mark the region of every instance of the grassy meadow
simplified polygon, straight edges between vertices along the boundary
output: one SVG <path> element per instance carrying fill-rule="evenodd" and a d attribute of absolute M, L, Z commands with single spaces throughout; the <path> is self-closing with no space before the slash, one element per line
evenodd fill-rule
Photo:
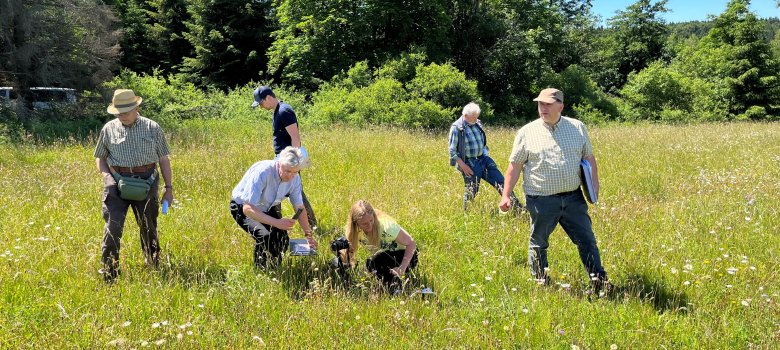
<path fill-rule="evenodd" d="M 251 266 L 252 240 L 231 219 L 228 208 L 231 190 L 251 163 L 272 157 L 270 127 L 266 121 L 191 121 L 167 133 L 171 145 L 176 202 L 168 215 L 159 217 L 162 257 L 159 271 L 144 267 L 136 223 L 128 214 L 121 253 L 122 274 L 114 285 L 106 285 L 98 273 L 103 222 L 100 209 L 102 183 L 92 156 L 94 140 L 64 142 L 53 145 L 0 145 L 0 348 L 324 348 L 386 349 L 497 348 L 583 349 L 776 348 L 780 342 L 780 235 L 780 124 L 710 124 L 691 126 L 627 125 L 592 127 L 590 131 L 600 169 L 601 199 L 590 211 L 605 267 L 616 287 L 614 294 L 599 298 L 587 294 L 587 278 L 574 246 L 559 228 L 552 234 L 549 255 L 554 285 L 540 287 L 530 280 L 526 259 L 529 217 L 497 214 L 498 194 L 484 183 L 474 205 L 465 215 L 460 204 L 464 182 L 447 160 L 446 135 L 390 129 L 353 128 L 303 129 L 303 138 L 314 165 L 303 172 L 304 186 L 319 219 L 320 256 L 286 258 L 281 269 L 264 274 Z M 378 293 L 373 279 L 357 273 L 355 286 L 345 292 L 327 266 L 332 256 L 325 245 L 341 233 L 351 202 L 363 198 L 395 218 L 417 240 L 421 256 L 414 287 L 399 297 Z M 505 169 L 515 130 L 488 128 L 490 151 L 501 169 Z M 431 286 L 437 295 L 424 298 L 413 291 L 423 285 Z M 290 237 L 303 237 L 298 226 Z"/>

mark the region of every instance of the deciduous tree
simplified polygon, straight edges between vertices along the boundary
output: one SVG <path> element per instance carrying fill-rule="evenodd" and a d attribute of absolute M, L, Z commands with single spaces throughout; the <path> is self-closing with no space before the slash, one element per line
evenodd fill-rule
<path fill-rule="evenodd" d="M 450 57 L 449 37 L 452 27 L 452 21 L 449 9 L 449 1 L 439 0 L 341 0 L 321 1 L 299 0 L 279 0 L 277 10 L 280 27 L 274 34 L 275 40 L 269 52 L 270 68 L 276 78 L 312 90 L 338 73 L 347 70 L 354 62 L 367 60 L 369 66 L 374 67 L 411 49 L 417 48 L 434 61 L 440 61 Z"/>
<path fill-rule="evenodd" d="M 110 7 L 97 0 L 40 0 L 36 1 L 16 0 L 0 1 L 0 83 L 20 88 L 20 94 L 24 96 L 25 88 L 33 86 L 52 86 L 71 87 L 80 89 L 92 87 L 111 77 L 119 56 L 119 33 L 115 27 L 116 19 Z"/>
<path fill-rule="evenodd" d="M 615 92 L 624 85 L 630 73 L 640 71 L 656 60 L 664 56 L 664 47 L 668 34 L 668 28 L 663 20 L 659 15 L 668 11 L 666 7 L 667 0 L 661 0 L 652 4 L 650 0 L 639 0 L 623 11 L 618 11 L 617 15 L 608 20 L 610 28 L 607 35 L 602 43 L 602 64 L 596 69 L 598 82 L 607 91 Z"/>

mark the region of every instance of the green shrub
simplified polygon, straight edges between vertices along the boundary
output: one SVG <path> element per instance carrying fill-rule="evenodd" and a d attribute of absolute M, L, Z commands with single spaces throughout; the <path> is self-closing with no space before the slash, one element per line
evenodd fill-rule
<path fill-rule="evenodd" d="M 335 123 L 346 122 L 346 116 L 350 107 L 345 103 L 351 94 L 348 89 L 341 87 L 332 87 L 326 84 L 317 92 L 313 95 L 312 99 L 313 103 L 309 111 L 309 121 L 315 124 L 326 125 Z"/>
<path fill-rule="evenodd" d="M 411 54 L 389 62 L 370 73 L 365 62 L 358 63 L 347 72 L 334 77 L 333 81 L 322 86 L 312 97 L 313 102 L 309 110 L 308 121 L 319 124 L 344 123 L 355 125 L 377 124 L 403 127 L 444 128 L 458 115 L 461 108 L 468 102 L 481 100 L 475 82 L 466 79 L 464 74 L 449 64 L 422 64 L 424 55 Z M 481 119 L 489 118 L 492 114 L 492 107 L 483 102 Z M 417 62 L 417 67 L 410 68 Z"/>
<path fill-rule="evenodd" d="M 592 122 L 602 122 L 616 119 L 618 115 L 617 107 L 590 77 L 587 71 L 583 68 L 577 65 L 571 65 L 561 72 L 546 77 L 539 86 L 535 87 L 535 92 L 548 87 L 554 87 L 559 89 L 564 92 L 564 98 L 567 108 L 564 114 L 568 116 L 585 120 L 586 117 Z M 588 115 L 582 115 L 579 113 L 585 113 Z"/>
<path fill-rule="evenodd" d="M 348 106 L 348 121 L 353 124 L 359 125 L 368 124 L 394 124 L 395 118 L 393 111 L 396 104 L 408 98 L 408 96 L 401 83 L 393 79 L 379 79 L 370 85 L 364 88 L 354 90 L 345 101 Z"/>
<path fill-rule="evenodd" d="M 17 141 L 23 136 L 23 128 L 21 123 L 14 110 L 10 104 L 6 104 L 0 101 L 0 144 L 2 144 Z"/>
<path fill-rule="evenodd" d="M 466 79 L 465 74 L 459 71 L 449 63 L 441 65 L 434 63 L 428 65 L 419 65 L 416 69 L 416 76 L 406 85 L 411 95 L 435 102 L 446 108 L 454 108 L 461 107 L 472 101 L 480 103 L 480 97 L 477 88 L 476 82 Z M 484 119 L 490 116 L 480 116 Z"/>
<path fill-rule="evenodd" d="M 627 104 L 623 105 L 624 109 L 620 111 L 625 119 L 633 121 L 640 120 L 661 120 L 661 111 L 666 110 L 680 110 L 689 111 L 690 102 L 693 98 L 692 92 L 685 88 L 682 75 L 666 67 L 662 62 L 656 61 L 640 72 L 629 76 L 628 81 L 621 91 L 621 95 Z"/>
<path fill-rule="evenodd" d="M 583 122 L 589 125 L 596 124 L 603 124 L 608 122 L 614 119 L 614 116 L 606 113 L 600 109 L 593 107 L 590 103 L 586 102 L 582 102 L 575 105 L 569 109 L 571 116 L 577 118 Z"/>
<path fill-rule="evenodd" d="M 177 120 L 196 118 L 209 118 L 219 116 L 222 106 L 218 103 L 223 101 L 219 99 L 206 98 L 210 95 L 216 95 L 214 91 L 207 93 L 199 89 L 193 84 L 174 76 L 162 77 L 158 70 L 150 75 L 142 74 L 141 75 L 125 69 L 112 80 L 104 83 L 103 87 L 109 95 L 116 89 L 132 89 L 136 94 L 144 99 L 141 109 L 141 114 L 163 125 L 173 124 Z"/>
<path fill-rule="evenodd" d="M 676 109 L 662 109 L 659 114 L 659 119 L 664 122 L 671 123 L 682 123 L 690 121 L 690 114 L 682 110 Z"/>
<path fill-rule="evenodd" d="M 351 89 L 366 87 L 373 81 L 373 75 L 368 65 L 367 61 L 356 62 L 348 71 L 345 76 L 336 75 L 333 79 L 334 83 L 344 86 Z"/>
<path fill-rule="evenodd" d="M 621 114 L 626 121 L 646 120 L 676 122 L 705 121 L 719 121 L 726 120 L 728 115 L 728 87 L 723 79 L 708 80 L 687 76 L 679 70 L 682 66 L 674 64 L 668 66 L 660 62 L 655 62 L 640 72 L 630 76 L 628 81 L 621 91 L 622 100 L 619 106 Z"/>
<path fill-rule="evenodd" d="M 387 62 L 377 69 L 375 74 L 377 78 L 388 78 L 397 80 L 403 83 L 409 83 L 416 75 L 417 71 L 417 67 L 427 63 L 427 58 L 425 54 L 419 53 L 406 53 L 397 59 L 391 60 Z"/>
<path fill-rule="evenodd" d="M 729 89 L 724 80 L 715 80 L 711 81 L 699 78 L 688 77 L 682 79 L 686 87 L 692 91 L 693 96 L 693 100 L 688 102 L 691 115 L 691 120 L 716 122 L 717 121 L 727 121 L 729 118 L 729 98 L 730 94 Z"/>
<path fill-rule="evenodd" d="M 761 120 L 768 119 L 766 108 L 759 106 L 750 106 L 745 112 L 741 114 L 736 117 L 737 120 Z"/>
<path fill-rule="evenodd" d="M 397 116 L 397 121 L 396 125 L 403 126 L 419 127 L 426 128 L 446 126 L 453 121 L 453 116 L 459 114 L 459 108 L 445 109 L 434 102 L 418 98 L 406 100 L 399 103 L 395 111 Z"/>

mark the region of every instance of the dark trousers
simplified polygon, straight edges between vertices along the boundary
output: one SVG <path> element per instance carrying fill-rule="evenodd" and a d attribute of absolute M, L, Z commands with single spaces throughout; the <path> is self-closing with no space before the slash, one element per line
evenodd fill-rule
<path fill-rule="evenodd" d="M 501 196 L 504 184 L 504 176 L 498 168 L 493 159 L 486 155 L 483 155 L 475 158 L 468 158 L 464 161 L 473 171 L 473 176 L 468 176 L 462 173 L 464 179 L 465 187 L 463 205 L 465 211 L 468 202 L 474 199 L 479 189 L 481 180 L 484 180 L 496 189 Z M 513 192 L 510 196 L 512 209 L 517 210 L 521 209 L 522 205 Z"/>
<path fill-rule="evenodd" d="M 309 224 L 312 229 L 317 226 L 317 220 L 314 213 L 313 209 L 302 187 L 301 189 L 301 193 L 304 207 L 305 207 Z M 281 209 L 280 207 L 280 211 L 281 213 Z"/>
<path fill-rule="evenodd" d="M 158 240 L 157 221 L 159 207 L 158 198 L 158 192 L 159 176 L 155 179 L 145 200 L 135 201 L 121 199 L 115 179 L 111 176 L 105 176 L 102 205 L 102 212 L 105 223 L 104 230 L 104 236 L 102 244 L 102 261 L 110 274 L 115 274 L 119 259 L 120 244 L 128 207 L 132 208 L 137 223 L 140 228 L 141 247 L 144 253 L 146 263 L 157 267 L 160 249 Z M 123 176 L 137 175 L 143 179 L 148 179 L 155 170 L 150 170 L 145 173 L 139 174 L 119 173 Z"/>
<path fill-rule="evenodd" d="M 591 279 L 607 280 L 607 275 L 601 263 L 600 254 L 592 228 L 592 223 L 587 211 L 588 207 L 581 190 L 577 189 L 573 191 L 549 196 L 526 196 L 526 202 L 531 221 L 531 228 L 528 255 L 531 273 L 538 279 L 547 279 L 547 271 L 548 265 L 547 250 L 549 246 L 549 236 L 559 223 L 570 239 L 578 248 L 580 259 Z"/>
<path fill-rule="evenodd" d="M 405 250 L 398 250 L 396 251 L 383 251 L 366 260 L 366 265 L 367 269 L 383 282 L 387 287 L 396 286 L 400 286 L 400 281 L 397 276 L 393 275 L 390 270 L 401 265 L 401 263 L 405 254 Z M 418 261 L 418 253 L 416 250 L 409 264 L 407 271 L 414 269 L 417 265 Z"/>
<path fill-rule="evenodd" d="M 316 218 L 310 203 L 302 187 L 301 191 L 302 199 L 305 210 L 306 209 L 309 225 L 313 230 L 317 225 Z M 275 210 L 281 213 L 281 202 L 279 204 L 268 210 L 270 211 Z"/>
<path fill-rule="evenodd" d="M 306 209 L 309 225 L 313 230 L 317 225 L 317 220 L 315 214 L 311 205 L 304 191 L 302 185 L 301 191 L 302 199 L 305 210 Z M 275 207 L 281 214 L 281 203 Z M 280 152 L 276 152 L 276 158 L 277 160 Z"/>
<path fill-rule="evenodd" d="M 266 224 L 261 223 L 253 219 L 246 216 L 243 212 L 243 205 L 240 205 L 234 201 L 230 201 L 230 208 L 231 215 L 240 227 L 250 235 L 255 240 L 255 244 L 253 257 L 254 265 L 265 268 L 269 257 L 271 258 L 272 262 L 278 265 L 281 261 L 282 254 L 288 249 L 289 243 L 289 239 L 288 232 Z M 271 207 L 266 214 L 277 219 L 281 218 L 281 212 L 279 207 Z"/>

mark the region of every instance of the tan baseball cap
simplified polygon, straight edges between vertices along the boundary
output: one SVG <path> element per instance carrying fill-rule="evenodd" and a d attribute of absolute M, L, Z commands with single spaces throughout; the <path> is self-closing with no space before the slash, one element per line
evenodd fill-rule
<path fill-rule="evenodd" d="M 553 88 L 546 88 L 540 92 L 537 98 L 533 99 L 533 101 L 539 101 L 547 103 L 552 103 L 559 102 L 563 103 L 564 99 L 563 92 L 557 89 Z"/>

